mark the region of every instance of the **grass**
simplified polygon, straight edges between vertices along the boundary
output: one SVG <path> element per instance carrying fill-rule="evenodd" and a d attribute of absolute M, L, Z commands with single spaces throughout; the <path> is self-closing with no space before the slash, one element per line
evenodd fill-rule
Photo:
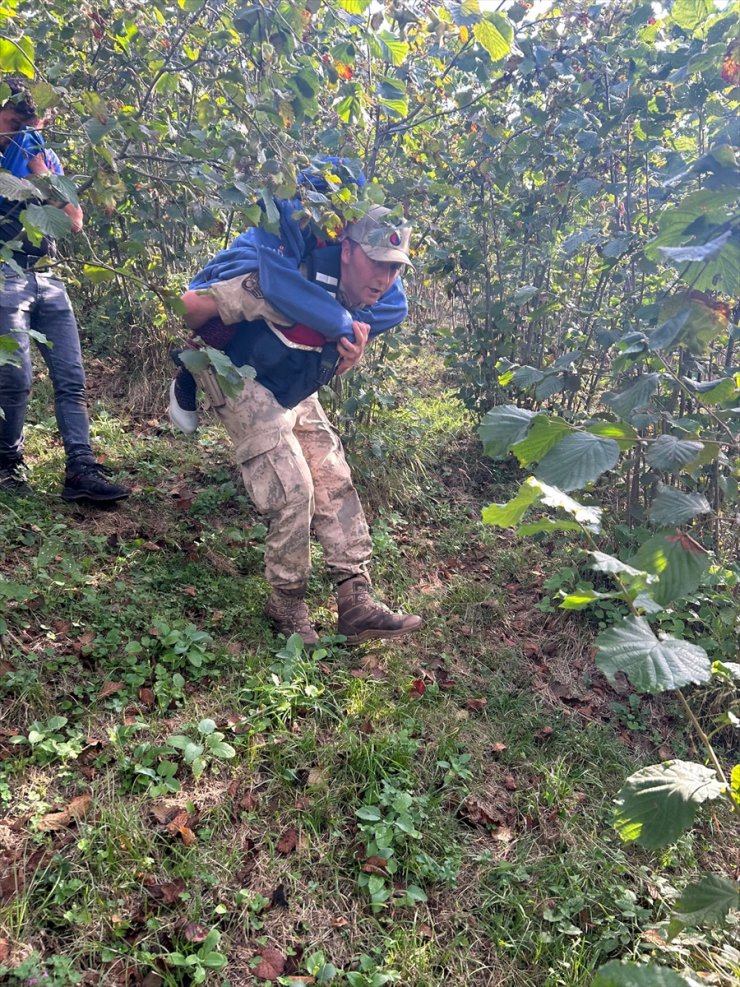
<path fill-rule="evenodd" d="M 261 573 L 265 529 L 240 491 L 224 435 L 214 426 L 185 441 L 154 417 L 142 422 L 113 407 L 95 406 L 94 432 L 108 464 L 128 475 L 136 494 L 115 512 L 64 505 L 57 497 L 63 463 L 42 388 L 32 411 L 28 453 L 36 498 L 0 504 L 3 586 L 0 747 L 0 964 L 10 961 L 7 983 L 28 985 L 45 974 L 45 984 L 257 984 L 268 971 L 286 984 L 586 987 L 599 965 L 615 955 L 679 961 L 652 931 L 665 921 L 670 903 L 704 852 L 700 830 L 661 857 L 622 847 L 608 825 L 611 802 L 624 777 L 661 742 L 684 743 L 680 729 L 657 710 L 636 745 L 609 705 L 618 699 L 594 673 L 588 625 L 534 608 L 554 563 L 541 547 L 480 529 L 481 504 L 505 497 L 512 478 L 479 461 L 463 412 L 449 398 L 415 399 L 401 411 L 385 410 L 367 454 L 357 440 L 352 449 L 370 508 L 380 595 L 424 613 L 425 629 L 409 641 L 351 650 L 334 637 L 329 587 L 318 552 L 309 603 L 327 636 L 310 655 L 273 636 L 261 613 L 267 591 Z M 709 935 L 682 953 L 721 984 L 733 983 L 731 962 Z M 88 795 L 77 815 L 63 814 Z"/>

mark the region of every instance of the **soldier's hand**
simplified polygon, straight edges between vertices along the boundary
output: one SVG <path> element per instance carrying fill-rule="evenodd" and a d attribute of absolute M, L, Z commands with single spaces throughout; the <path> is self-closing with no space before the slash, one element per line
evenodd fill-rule
<path fill-rule="evenodd" d="M 340 339 L 337 346 L 340 357 L 337 374 L 342 375 L 359 363 L 362 358 L 369 337 L 370 327 L 366 322 L 353 321 L 352 326 L 354 337 L 354 343 L 345 338 Z"/>

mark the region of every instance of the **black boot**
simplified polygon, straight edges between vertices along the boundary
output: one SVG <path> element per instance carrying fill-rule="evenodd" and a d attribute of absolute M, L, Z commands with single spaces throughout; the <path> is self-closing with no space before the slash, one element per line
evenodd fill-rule
<path fill-rule="evenodd" d="M 12 460 L 0 460 L 0 493 L 8 493 L 18 497 L 27 497 L 32 495 L 33 491 L 26 479 L 26 469 L 22 458 Z"/>
<path fill-rule="evenodd" d="M 62 499 L 69 501 L 85 500 L 98 503 L 111 503 L 128 498 L 130 493 L 129 489 L 122 485 L 110 482 L 106 477 L 111 475 L 111 471 L 106 467 L 95 462 L 84 462 L 78 465 L 68 466 L 65 476 L 65 481 L 62 493 Z"/>

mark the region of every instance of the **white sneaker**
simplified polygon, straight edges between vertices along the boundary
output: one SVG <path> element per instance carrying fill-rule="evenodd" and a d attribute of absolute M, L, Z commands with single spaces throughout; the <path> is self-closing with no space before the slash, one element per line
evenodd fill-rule
<path fill-rule="evenodd" d="M 173 425 L 186 434 L 193 434 L 198 428 L 198 414 L 197 410 L 185 410 L 178 403 L 176 395 L 176 381 L 173 379 L 170 385 L 169 396 L 168 416 Z"/>

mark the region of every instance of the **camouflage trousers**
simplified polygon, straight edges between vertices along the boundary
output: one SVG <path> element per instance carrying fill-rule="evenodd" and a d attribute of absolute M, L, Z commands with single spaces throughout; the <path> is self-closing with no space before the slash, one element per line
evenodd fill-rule
<path fill-rule="evenodd" d="M 233 442 L 244 485 L 254 505 L 269 525 L 265 551 L 266 578 L 271 586 L 282 591 L 304 589 L 310 572 L 310 536 L 312 528 L 323 549 L 325 562 L 335 582 L 367 572 L 371 554 L 371 541 L 366 521 L 338 435 L 331 425 L 315 394 L 309 397 L 290 410 L 277 403 L 272 393 L 254 380 L 246 380 L 238 398 L 223 398 L 215 401 L 202 373 L 199 378 Z"/>

